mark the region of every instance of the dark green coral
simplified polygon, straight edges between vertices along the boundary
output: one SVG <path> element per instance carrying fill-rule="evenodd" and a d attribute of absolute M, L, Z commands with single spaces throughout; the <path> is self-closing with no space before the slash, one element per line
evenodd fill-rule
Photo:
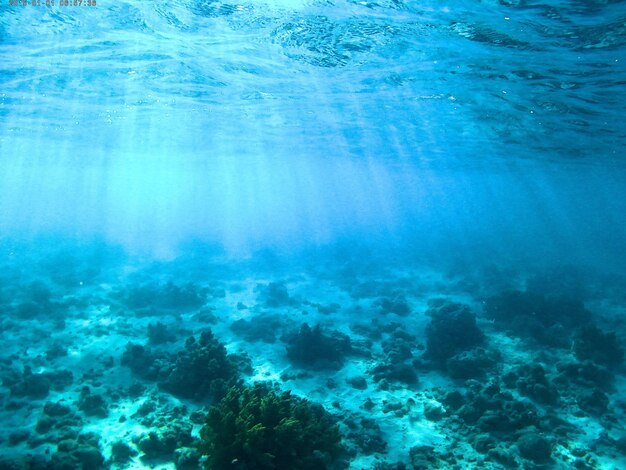
<path fill-rule="evenodd" d="M 180 398 L 198 401 L 216 401 L 224 397 L 230 387 L 240 382 L 239 373 L 249 371 L 249 361 L 244 357 L 228 354 L 224 344 L 219 341 L 210 330 L 204 330 L 197 339 L 192 336 L 186 340 L 185 347 L 174 354 L 159 350 L 153 350 L 141 345 L 129 343 L 122 357 L 121 364 L 130 367 L 133 373 L 144 379 L 157 381 L 160 388 Z"/>
<path fill-rule="evenodd" d="M 199 400 L 209 399 L 214 400 L 222 398 L 230 386 L 235 385 L 238 381 L 238 365 L 234 356 L 227 354 L 225 346 L 216 338 L 210 330 L 204 330 L 197 341 L 193 336 L 187 339 L 184 349 L 178 352 L 167 377 L 159 384 L 162 389 L 169 392 L 178 397 Z"/>
<path fill-rule="evenodd" d="M 342 468 L 338 459 L 342 452 L 341 435 L 333 417 L 321 407 L 306 400 L 264 385 L 257 384 L 253 387 L 232 387 L 224 398 L 208 412 L 206 423 L 201 432 L 200 453 L 207 456 L 205 467 L 212 469 L 318 469 Z"/>

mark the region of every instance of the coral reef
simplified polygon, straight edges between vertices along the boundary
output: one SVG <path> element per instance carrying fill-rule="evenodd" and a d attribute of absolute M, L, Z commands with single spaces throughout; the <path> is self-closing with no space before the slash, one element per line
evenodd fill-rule
<path fill-rule="evenodd" d="M 387 445 L 380 427 L 375 420 L 367 418 L 360 417 L 352 419 L 344 419 L 343 421 L 349 430 L 346 434 L 346 440 L 360 452 L 367 456 L 375 453 L 382 453 L 386 451 Z"/>
<path fill-rule="evenodd" d="M 287 356 L 291 362 L 300 367 L 315 369 L 340 369 L 343 365 L 346 356 L 352 352 L 351 339 L 346 335 L 335 331 L 328 334 L 323 332 L 319 324 L 312 328 L 305 322 L 301 327 L 299 331 L 286 335 L 282 338 L 287 344 Z"/>
<path fill-rule="evenodd" d="M 510 388 L 517 388 L 520 394 L 526 396 L 539 403 L 546 405 L 553 405 L 557 403 L 560 395 L 558 387 L 554 386 L 547 376 L 544 367 L 540 364 L 534 364 L 532 365 L 522 365 L 508 372 L 503 378 L 503 382 Z"/>
<path fill-rule="evenodd" d="M 227 353 L 223 344 L 216 339 L 210 330 L 205 330 L 200 335 L 199 340 L 192 336 L 187 339 L 184 348 L 175 354 L 171 354 L 164 352 L 153 352 L 143 346 L 129 343 L 122 357 L 122 364 L 127 366 L 135 373 L 144 379 L 157 381 L 160 388 L 178 397 L 199 401 L 206 400 L 217 400 L 224 396 L 228 388 L 238 383 L 239 372 L 246 367 L 240 359 Z"/>
<path fill-rule="evenodd" d="M 177 337 L 176 333 L 172 329 L 172 325 L 168 325 L 161 322 L 157 322 L 148 324 L 148 343 L 152 345 L 159 345 L 167 343 L 176 341 Z"/>
<path fill-rule="evenodd" d="M 139 285 L 135 285 L 113 294 L 113 298 L 119 301 L 126 307 L 134 310 L 149 309 L 178 310 L 193 310 L 202 307 L 205 303 L 209 294 L 209 289 L 205 287 L 200 287 L 193 283 L 188 283 L 183 285 L 179 285 L 169 282 L 161 285 L 154 283 L 150 283 Z"/>
<path fill-rule="evenodd" d="M 6 372 L 2 377 L 2 382 L 5 387 L 9 387 L 12 396 L 19 397 L 27 397 L 33 399 L 38 399 L 45 398 L 51 389 L 59 391 L 64 389 L 73 382 L 73 374 L 67 370 L 61 370 L 52 372 L 34 373 L 29 365 L 24 366 L 22 374 L 14 370 Z"/>
<path fill-rule="evenodd" d="M 93 433 L 80 434 L 76 439 L 67 439 L 59 441 L 57 447 L 57 452 L 52 455 L 49 468 L 62 469 L 73 469 L 77 468 L 97 470 L 101 468 L 105 468 L 105 459 L 100 450 L 99 443 L 99 436 Z"/>
<path fill-rule="evenodd" d="M 35 431 L 40 435 L 43 441 L 47 441 L 54 442 L 60 437 L 74 436 L 82 423 L 82 419 L 75 414 L 69 407 L 59 403 L 48 402 L 44 405 L 42 414 L 35 427 Z"/>
<path fill-rule="evenodd" d="M 492 371 L 501 359 L 500 354 L 496 351 L 487 350 L 481 347 L 478 347 L 471 350 L 461 352 L 446 360 L 446 371 L 451 378 L 463 380 L 472 379 L 477 379 L 485 377 L 488 372 Z"/>
<path fill-rule="evenodd" d="M 413 350 L 416 346 L 416 337 L 408 333 L 399 324 L 392 322 L 381 327 L 381 329 L 387 336 L 381 343 L 384 355 L 377 364 L 369 368 L 367 372 L 371 375 L 374 380 L 379 383 L 379 388 L 384 389 L 389 389 L 389 382 L 397 382 L 408 385 L 415 385 L 418 381 L 417 373 L 413 364 L 414 360 Z"/>
<path fill-rule="evenodd" d="M 198 447 L 201 454 L 207 457 L 205 468 L 218 470 L 227 469 L 285 469 L 289 468 L 309 470 L 344 468 L 340 458 L 342 451 L 341 436 L 332 416 L 321 407 L 287 392 L 281 392 L 262 383 L 249 388 L 233 387 L 223 399 L 209 410 L 205 424 L 200 433 L 201 437 Z"/>
<path fill-rule="evenodd" d="M 560 362 L 555 365 L 559 375 L 555 378 L 555 382 L 563 387 L 568 386 L 577 386 L 585 388 L 593 388 L 597 387 L 604 390 L 610 390 L 614 381 L 614 376 L 609 370 L 594 363 L 589 361 L 581 362 Z"/>
<path fill-rule="evenodd" d="M 273 344 L 276 340 L 276 331 L 283 327 L 284 320 L 277 315 L 259 315 L 249 320 L 243 319 L 236 320 L 231 324 L 230 329 L 236 334 L 249 342 L 254 342 L 259 341 Z"/>
<path fill-rule="evenodd" d="M 518 291 L 507 291 L 486 300 L 484 308 L 484 314 L 486 318 L 493 320 L 498 327 L 508 330 L 521 337 L 531 339 L 548 346 L 565 348 L 569 347 L 571 335 L 578 326 L 586 323 L 591 319 L 591 314 L 578 299 L 560 296 Z"/>
<path fill-rule="evenodd" d="M 314 303 L 315 304 L 311 304 L 316 308 L 319 313 L 324 315 L 328 315 L 336 313 L 341 309 L 341 305 L 335 302 L 326 305 Z"/>
<path fill-rule="evenodd" d="M 290 296 L 286 286 L 283 282 L 270 282 L 269 284 L 256 286 L 259 293 L 259 298 L 264 302 L 265 306 L 272 308 L 286 307 L 298 305 L 300 302 L 296 299 Z"/>
<path fill-rule="evenodd" d="M 207 398 L 214 400 L 221 398 L 229 387 L 237 383 L 238 379 L 238 366 L 236 360 L 231 356 L 227 354 L 224 345 L 217 340 L 211 331 L 203 331 L 198 341 L 192 336 L 186 341 L 184 349 L 178 352 L 163 380 L 159 382 L 160 387 L 176 396 L 198 400 L 203 400 Z"/>
<path fill-rule="evenodd" d="M 399 294 L 393 297 L 384 297 L 379 299 L 372 304 L 377 308 L 379 312 L 383 314 L 387 314 L 391 313 L 403 317 L 407 316 L 411 314 L 411 308 L 406 299 L 403 295 Z"/>
<path fill-rule="evenodd" d="M 432 318 L 426 329 L 427 345 L 424 357 L 444 367 L 447 360 L 461 352 L 469 350 L 482 344 L 485 337 L 476 324 L 476 317 L 467 305 L 447 301 L 442 299 L 430 301 L 427 314 Z"/>
<path fill-rule="evenodd" d="M 468 389 L 465 394 L 455 391 L 440 394 L 438 398 L 445 408 L 447 414 L 462 424 L 467 438 L 478 452 L 488 455 L 490 459 L 506 466 L 520 466 L 516 458 L 507 451 L 508 447 L 516 443 L 521 433 L 536 434 L 552 428 L 547 417 L 543 417 L 539 410 L 530 402 L 517 399 L 510 393 L 502 390 L 501 384 L 495 381 L 484 385 L 471 380 L 467 383 Z M 529 437 L 521 443 L 520 456 L 526 459 L 535 457 L 526 452 Z M 540 455 L 545 456 L 544 449 Z"/>
<path fill-rule="evenodd" d="M 108 403 L 102 395 L 92 393 L 89 387 L 86 386 L 81 389 L 80 397 L 78 403 L 78 408 L 87 416 L 93 416 L 101 418 L 106 418 L 108 415 Z"/>
<path fill-rule="evenodd" d="M 603 279 L 581 285 L 575 277 L 527 277 L 530 273 L 502 270 L 493 278 L 480 277 L 481 267 L 473 273 L 373 269 L 326 271 L 312 257 L 311 270 L 253 272 L 238 264 L 216 271 L 185 262 L 174 270 L 146 269 L 125 262 L 120 272 L 97 272 L 83 285 L 76 271 L 56 281 L 26 267 L 0 271 L 0 326 L 5 348 L 0 356 L 1 469 L 84 469 L 145 467 L 187 469 L 335 469 L 348 467 L 392 470 L 444 468 L 624 468 L 626 447 L 624 381 L 623 277 L 612 281 L 615 297 L 607 297 Z M 506 291 L 487 299 L 498 289 L 526 285 L 528 291 Z M 283 380 L 281 386 L 257 383 L 264 380 Z M 251 373 L 258 385 L 243 385 Z M 484 313 L 475 309 L 483 301 Z"/>
<path fill-rule="evenodd" d="M 134 440 L 137 447 L 142 453 L 141 461 L 148 462 L 171 461 L 175 453 L 179 448 L 192 446 L 193 440 L 191 433 L 191 426 L 183 426 L 179 424 L 175 424 L 164 428 L 149 432 L 139 436 Z"/>
<path fill-rule="evenodd" d="M 577 330 L 574 336 L 573 351 L 579 361 L 590 360 L 599 365 L 611 369 L 623 364 L 624 354 L 624 350 L 614 332 L 605 333 L 592 323 L 581 327 Z"/>
<path fill-rule="evenodd" d="M 418 381 L 417 373 L 414 367 L 408 364 L 403 363 L 385 362 L 381 362 L 367 371 L 370 373 L 375 381 L 379 383 L 379 387 L 384 390 L 389 389 L 389 382 L 399 382 L 408 385 L 415 385 Z"/>
<path fill-rule="evenodd" d="M 137 455 L 137 451 L 135 450 L 123 441 L 116 441 L 111 444 L 111 461 L 115 464 L 122 465 L 126 463 L 130 460 L 136 455 Z"/>
<path fill-rule="evenodd" d="M 58 317 L 66 307 L 64 303 L 55 299 L 52 291 L 44 282 L 37 280 L 22 288 L 17 295 L 17 301 L 13 309 L 13 313 L 15 318 L 23 320 L 27 320 Z"/>

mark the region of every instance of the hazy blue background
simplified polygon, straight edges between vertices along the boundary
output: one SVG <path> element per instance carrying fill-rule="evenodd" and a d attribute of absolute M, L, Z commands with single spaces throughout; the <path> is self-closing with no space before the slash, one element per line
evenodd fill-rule
<path fill-rule="evenodd" d="M 587 264 L 614 269 L 626 268 L 626 125 L 626 3 L 615 1 L 337 1 L 224 3 L 207 1 L 100 1 L 96 7 L 11 7 L 3 0 L 0 14 L 0 237 L 23 240 L 51 234 L 79 240 L 102 239 L 143 255 L 170 258 L 179 254 L 185 243 L 195 240 L 210 244 L 239 259 L 267 249 L 288 257 L 304 249 L 360 246 L 421 259 L 462 259 L 469 262 Z"/>

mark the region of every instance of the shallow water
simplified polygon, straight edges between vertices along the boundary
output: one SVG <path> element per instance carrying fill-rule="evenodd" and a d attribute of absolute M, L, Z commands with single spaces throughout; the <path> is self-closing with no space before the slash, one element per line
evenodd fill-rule
<path fill-rule="evenodd" d="M 186 339 L 210 327 L 230 353 L 248 354 L 253 369 L 239 372 L 247 384 L 266 380 L 322 405 L 337 418 L 347 453 L 323 465 L 354 468 L 520 468 L 528 466 L 619 469 L 626 442 L 623 395 L 624 285 L 626 279 L 626 7 L 623 1 L 268 1 L 237 4 L 216 1 L 98 2 L 78 5 L 0 4 L 0 304 L 5 371 L 0 391 L 5 417 L 0 443 L 4 454 L 25 465 L 27 453 L 41 456 L 53 469 L 63 465 L 120 468 L 179 466 L 181 453 L 192 453 L 202 423 L 172 410 L 183 402 L 190 413 L 220 397 L 172 393 L 173 376 L 144 376 L 123 360 L 127 342 L 145 345 L 160 354 L 183 354 Z M 297 362 L 288 352 L 305 322 L 331 337 L 342 333 L 353 343 L 337 364 Z M 179 425 L 179 445 L 165 448 L 141 442 L 150 431 L 168 429 L 163 420 Z M 68 403 L 75 420 L 45 429 L 45 403 Z M 463 309 L 445 308 L 432 299 L 446 299 L 469 308 L 484 340 L 467 343 L 474 321 L 463 317 Z M 500 403 L 471 420 L 472 394 Z M 102 398 L 107 413 L 90 413 L 82 386 Z M 521 422 L 509 411 L 525 402 L 540 419 Z M 127 461 L 115 459 L 112 443 L 123 441 L 131 444 Z M 161 323 L 174 333 L 162 343 L 149 338 Z M 492 390 L 466 380 L 495 384 L 512 395 L 495 399 Z M 446 401 L 446 393 L 462 393 L 464 413 Z M 75 371 L 70 382 L 57 384 L 48 373 Z M 86 446 L 102 457 L 88 463 L 76 447 Z M 465 336 L 445 329 L 465 320 L 471 323 Z M 48 381 L 49 391 L 29 392 L 26 383 Z M 145 401 L 159 403 L 145 416 L 136 407 Z M 459 375 L 458 364 L 477 366 L 474 375 Z M 524 449 L 549 447 L 548 456 L 529 455 Z M 455 347 L 443 354 L 435 344 L 445 340 Z M 487 416 L 499 415 L 509 425 L 498 427 Z M 254 468 L 240 457 L 231 468 Z M 593 367 L 594 380 L 579 371 Z M 361 419 L 373 416 L 380 429 Z M 523 369 L 532 362 L 544 371 Z"/>

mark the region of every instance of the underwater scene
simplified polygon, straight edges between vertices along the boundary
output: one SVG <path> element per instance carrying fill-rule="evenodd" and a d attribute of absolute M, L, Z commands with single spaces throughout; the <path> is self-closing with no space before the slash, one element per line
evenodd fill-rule
<path fill-rule="evenodd" d="M 626 2 L 616 0 L 229 0 L 0 0 L 0 470 L 197 469 L 225 470 L 626 469 Z"/>

